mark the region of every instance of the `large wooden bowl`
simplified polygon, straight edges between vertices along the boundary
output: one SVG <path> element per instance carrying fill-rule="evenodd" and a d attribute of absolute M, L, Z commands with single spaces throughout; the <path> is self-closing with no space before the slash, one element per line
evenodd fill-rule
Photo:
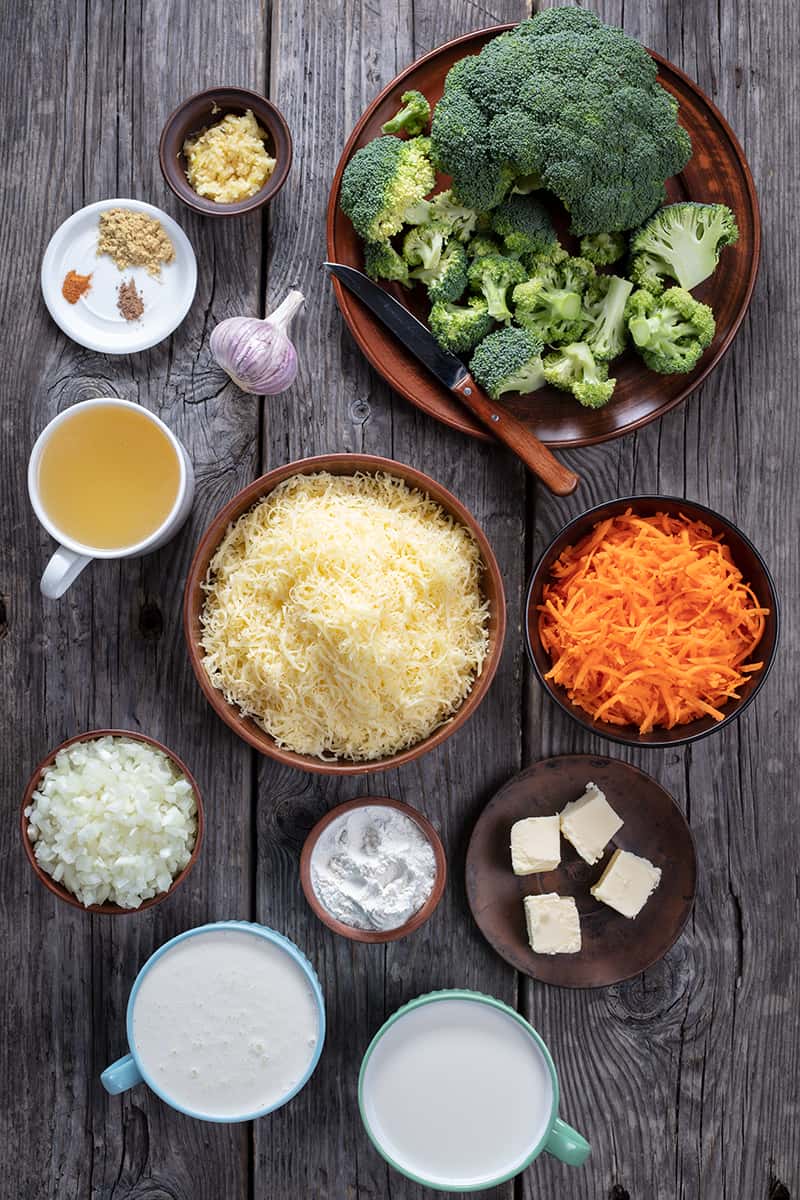
<path fill-rule="evenodd" d="M 340 453 L 313 457 L 286 464 L 261 477 L 237 494 L 216 516 L 202 538 L 191 564 L 184 591 L 184 630 L 192 666 L 200 687 L 214 710 L 243 740 L 260 752 L 285 765 L 326 775 L 352 775 L 383 770 L 410 762 L 438 746 L 468 721 L 486 695 L 499 664 L 506 626 L 505 597 L 501 573 L 490 544 L 474 517 L 446 488 L 416 469 L 390 459 L 362 454 Z M 285 480 L 295 475 L 323 471 L 344 475 L 385 472 L 399 478 L 428 495 L 471 531 L 479 547 L 484 567 L 482 587 L 489 606 L 489 650 L 481 672 L 467 697 L 451 719 L 417 744 L 392 756 L 366 761 L 338 760 L 330 762 L 279 747 L 274 739 L 249 717 L 245 717 L 213 686 L 203 665 L 200 619 L 204 597 L 202 585 L 207 575 L 210 562 L 228 526 Z"/>
<path fill-rule="evenodd" d="M 23 796 L 20 813 L 20 828 L 24 851 L 33 870 L 42 885 L 59 899 L 85 912 L 112 916 L 137 914 L 160 903 L 174 893 L 190 872 L 199 856 L 204 834 L 204 808 L 197 782 L 186 764 L 170 749 L 155 739 L 139 732 L 117 729 L 100 729 L 86 732 L 66 740 L 48 754 L 37 766 L 31 775 Z M 144 743 L 163 753 L 189 782 L 194 794 L 197 812 L 197 834 L 191 858 L 166 891 L 146 900 L 137 908 L 125 908 L 113 903 L 85 905 L 69 890 L 43 870 L 35 855 L 34 845 L 28 835 L 28 821 L 24 811 L 31 803 L 44 771 L 53 765 L 58 754 L 73 745 L 98 739 L 107 736 L 123 738 Z"/>
<path fill-rule="evenodd" d="M 666 182 L 669 201 L 724 202 L 735 212 L 741 235 L 736 247 L 724 249 L 716 273 L 692 293 L 713 308 L 718 326 L 714 341 L 691 374 L 664 376 L 648 371 L 632 352 L 613 363 L 612 373 L 618 380 L 614 396 L 605 408 L 589 410 L 549 386 L 530 396 L 503 397 L 503 402 L 551 447 L 573 447 L 599 443 L 646 425 L 679 404 L 706 378 L 730 345 L 748 308 L 758 271 L 761 239 L 760 219 L 754 183 L 744 153 L 728 123 L 708 97 L 685 74 L 657 54 L 650 52 L 658 65 L 660 82 L 680 101 L 680 121 L 692 137 L 693 155 L 683 172 Z M 343 170 L 355 151 L 381 133 L 381 126 L 399 108 L 401 93 L 411 88 L 421 90 L 433 104 L 440 98 L 448 69 L 459 59 L 479 52 L 488 41 L 513 25 L 502 25 L 461 36 L 418 60 L 393 80 L 366 110 L 347 141 L 332 184 L 327 213 L 328 260 L 363 268 L 362 246 L 349 221 L 338 207 Z M 379 374 L 396 390 L 421 410 L 464 433 L 483 438 L 490 436 L 447 390 L 431 376 L 350 292 L 334 279 L 333 286 L 342 315 L 358 345 Z M 409 292 L 398 284 L 384 285 L 423 321 L 429 308 L 423 287 Z M 560 234 L 567 221 L 562 210 L 559 225 Z M 567 245 L 576 250 L 577 241 L 566 238 Z M 442 187 L 450 180 L 440 175 Z"/>

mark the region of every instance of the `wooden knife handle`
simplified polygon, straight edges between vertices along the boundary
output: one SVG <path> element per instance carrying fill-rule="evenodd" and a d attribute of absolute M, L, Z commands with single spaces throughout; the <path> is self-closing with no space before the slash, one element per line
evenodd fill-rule
<path fill-rule="evenodd" d="M 480 389 L 468 373 L 452 390 L 469 410 L 500 440 L 506 444 L 545 485 L 553 494 L 565 496 L 571 494 L 579 484 L 579 477 L 567 469 L 537 437 L 522 422 L 506 409 L 496 404 Z"/>

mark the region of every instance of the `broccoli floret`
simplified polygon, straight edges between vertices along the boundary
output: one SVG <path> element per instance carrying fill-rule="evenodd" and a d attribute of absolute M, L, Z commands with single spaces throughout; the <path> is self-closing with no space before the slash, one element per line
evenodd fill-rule
<path fill-rule="evenodd" d="M 737 242 L 739 234 L 734 214 L 726 205 L 682 202 L 664 207 L 650 218 L 633 236 L 631 244 L 631 275 L 635 283 L 658 294 L 669 279 L 677 281 L 680 287 L 690 290 L 714 273 L 722 247 Z"/>
<path fill-rule="evenodd" d="M 494 208 L 512 185 L 522 176 L 555 193 L 569 210 L 575 235 L 637 228 L 665 199 L 664 181 L 684 167 L 692 151 L 688 135 L 677 122 L 677 104 L 658 81 L 656 63 L 644 48 L 621 30 L 606 26 L 591 12 L 560 8 L 541 12 L 486 44 L 480 54 L 454 66 L 446 78 L 444 95 L 434 111 L 431 135 L 434 159 L 440 169 L 452 175 L 457 195 L 480 210 Z"/>
<path fill-rule="evenodd" d="M 512 315 L 507 303 L 507 295 L 510 287 L 523 281 L 526 276 L 525 269 L 517 260 L 500 254 L 489 254 L 473 260 L 469 268 L 468 275 L 469 286 L 474 290 L 482 292 L 487 301 L 489 313 L 496 321 L 509 321 Z"/>
<path fill-rule="evenodd" d="M 697 301 L 687 290 L 673 286 L 657 297 L 645 289 L 635 290 L 629 299 L 625 310 L 630 332 L 638 352 L 651 370 L 664 374 L 687 373 L 695 367 L 705 349 L 713 339 L 715 331 L 715 320 L 710 307 Z"/>
<path fill-rule="evenodd" d="M 580 242 L 580 255 L 598 266 L 610 265 L 621 259 L 625 253 L 627 244 L 625 236 L 619 232 L 601 232 L 584 236 Z"/>
<path fill-rule="evenodd" d="M 464 68 L 448 86 L 434 110 L 431 132 L 432 151 L 435 164 L 451 176 L 453 192 L 460 202 L 480 212 L 485 212 L 499 203 L 514 183 L 514 172 L 510 165 L 495 161 L 489 146 L 489 126 L 480 107 L 464 88 L 463 83 L 467 77 Z M 461 65 L 476 60 L 467 58 L 456 64 L 448 75 L 448 80 Z"/>
<path fill-rule="evenodd" d="M 634 286 L 630 281 L 614 275 L 599 275 L 586 291 L 584 298 L 584 312 L 588 323 L 582 337 L 598 360 L 611 360 L 623 353 L 627 342 L 628 332 L 626 316 L 626 305 Z"/>
<path fill-rule="evenodd" d="M 575 342 L 561 347 L 545 355 L 543 362 L 544 375 L 547 381 L 560 390 L 570 391 L 583 406 L 591 408 L 602 408 L 612 396 L 617 379 L 608 379 L 608 363 L 597 360 L 586 342 Z"/>
<path fill-rule="evenodd" d="M 355 230 L 365 241 L 378 242 L 385 241 L 399 231 L 409 218 L 407 214 L 433 189 L 435 174 L 429 155 L 430 143 L 428 138 L 401 139 L 389 136 L 374 139 L 355 153 L 345 169 L 340 190 L 340 207 L 350 219 Z"/>
<path fill-rule="evenodd" d="M 513 294 L 516 321 L 540 337 L 547 344 L 554 345 L 578 340 L 586 323 L 582 300 L 586 288 L 596 280 L 594 266 L 585 259 L 571 257 L 558 246 L 532 263 L 533 273 L 531 278 L 515 287 Z"/>
<path fill-rule="evenodd" d="M 428 295 L 431 302 L 454 302 L 461 297 L 467 286 L 467 256 L 464 247 L 458 240 L 447 243 L 434 273 L 426 279 Z M 416 278 L 416 272 L 412 272 L 412 276 Z"/>
<path fill-rule="evenodd" d="M 513 194 L 492 211 L 492 230 L 503 239 L 506 254 L 517 256 L 542 254 L 558 242 L 548 212 L 539 201 L 527 195 Z"/>
<path fill-rule="evenodd" d="M 382 279 L 399 282 L 406 286 L 410 286 L 408 265 L 389 241 L 383 242 L 365 242 L 364 247 L 364 261 L 366 274 L 373 279 Z"/>
<path fill-rule="evenodd" d="M 502 248 L 499 242 L 488 234 L 479 234 L 471 239 L 467 245 L 467 250 L 468 256 L 472 259 L 480 258 L 490 254 L 502 254 Z"/>
<path fill-rule="evenodd" d="M 408 265 L 424 272 L 435 271 L 438 266 L 447 235 L 446 229 L 433 222 L 412 227 L 405 235 L 402 245 L 402 255 Z M 415 271 L 414 277 L 425 279 Z"/>
<path fill-rule="evenodd" d="M 420 92 L 416 90 L 411 90 L 402 94 L 401 101 L 402 106 L 393 118 L 386 122 L 382 127 L 382 133 L 387 134 L 396 134 L 400 132 L 406 132 L 410 137 L 421 133 L 430 119 L 431 113 L 430 105 L 426 97 Z"/>
<path fill-rule="evenodd" d="M 453 196 L 452 189 L 437 193 L 430 201 L 430 219 L 435 221 L 447 229 L 448 235 L 457 237 L 460 241 L 465 242 L 469 239 L 475 229 L 479 214 L 473 209 L 458 203 Z"/>
<path fill-rule="evenodd" d="M 488 312 L 488 307 L 483 297 L 471 296 L 465 306 L 441 302 L 434 303 L 429 313 L 429 326 L 438 344 L 444 349 L 456 354 L 467 354 L 492 330 L 494 323 Z"/>
<path fill-rule="evenodd" d="M 476 380 L 494 400 L 504 393 L 511 392 L 526 394 L 539 389 L 545 382 L 541 356 L 543 346 L 541 341 L 528 331 L 513 325 L 490 334 L 478 345 L 470 361 L 470 371 Z"/>

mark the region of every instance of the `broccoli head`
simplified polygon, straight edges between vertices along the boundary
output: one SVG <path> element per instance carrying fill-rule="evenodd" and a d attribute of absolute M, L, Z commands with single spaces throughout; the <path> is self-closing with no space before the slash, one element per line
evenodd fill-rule
<path fill-rule="evenodd" d="M 690 290 L 714 273 L 722 247 L 738 241 L 738 229 L 733 212 L 726 205 L 683 202 L 665 206 L 653 215 L 634 235 L 631 242 L 631 276 L 636 284 L 658 294 L 665 285 L 665 280 L 675 280 L 683 289 Z"/>
<path fill-rule="evenodd" d="M 570 391 L 583 406 L 591 408 L 602 408 L 612 396 L 617 379 L 608 379 L 608 364 L 596 359 L 586 342 L 575 342 L 560 347 L 545 355 L 543 362 L 544 375 L 547 381 L 560 390 Z"/>
<path fill-rule="evenodd" d="M 340 193 L 340 208 L 350 219 L 356 232 L 366 241 L 377 242 L 385 241 L 398 232 L 407 221 L 409 212 L 434 188 L 435 175 L 429 154 L 430 144 L 427 138 L 401 139 L 389 136 L 374 139 L 355 153 L 343 172 Z"/>
<path fill-rule="evenodd" d="M 597 266 L 611 265 L 623 257 L 626 251 L 627 241 L 624 235 L 619 232 L 601 232 L 584 236 L 580 242 L 580 254 Z"/>
<path fill-rule="evenodd" d="M 429 316 L 429 326 L 438 344 L 444 349 L 454 354 L 465 354 L 469 352 L 490 333 L 495 323 L 488 312 L 488 307 L 483 297 L 471 296 L 465 305 L 442 302 L 437 302 L 432 305 Z"/>
<path fill-rule="evenodd" d="M 697 301 L 687 290 L 673 286 L 657 297 L 645 289 L 634 291 L 626 305 L 628 327 L 637 350 L 650 370 L 665 374 L 686 373 L 692 370 L 714 337 L 715 321 L 710 307 Z"/>
<path fill-rule="evenodd" d="M 476 348 L 470 362 L 470 371 L 475 379 L 494 400 L 504 393 L 513 392 L 527 394 L 541 388 L 545 382 L 541 356 L 543 346 L 541 341 L 528 331 L 514 326 L 509 326 L 488 335 Z"/>
<path fill-rule="evenodd" d="M 491 254 L 502 254 L 502 248 L 499 242 L 491 236 L 487 234 L 478 234 L 470 240 L 466 247 L 468 256 L 472 259 L 476 259 Z"/>
<path fill-rule="evenodd" d="M 489 42 L 479 54 L 456 64 L 446 77 L 444 95 L 434 111 L 431 134 L 433 157 L 440 169 L 452 175 L 457 195 L 480 210 L 496 207 L 521 176 L 556 193 L 571 214 L 571 230 L 577 235 L 626 230 L 640 225 L 665 200 L 664 181 L 683 167 L 692 153 L 689 137 L 677 122 L 677 104 L 657 80 L 657 65 L 644 48 L 621 30 L 607 26 L 589 11 L 558 7 L 540 13 Z"/>
<path fill-rule="evenodd" d="M 416 90 L 411 90 L 402 94 L 401 101 L 401 107 L 394 117 L 385 123 L 382 127 L 383 134 L 395 134 L 405 131 L 410 137 L 421 133 L 430 119 L 431 113 L 430 105 L 426 97 L 420 92 Z"/>
<path fill-rule="evenodd" d="M 447 230 L 433 221 L 428 223 L 414 226 L 405 233 L 402 245 L 402 254 L 409 267 L 415 268 L 414 277 L 425 279 L 424 273 L 419 275 L 419 271 L 426 272 L 435 271 L 438 266 L 447 236 Z"/>
<path fill-rule="evenodd" d="M 467 256 L 463 245 L 459 241 L 455 240 L 447 243 L 441 255 L 437 268 L 426 280 L 428 295 L 432 303 L 439 302 L 454 302 L 461 297 L 467 286 Z M 416 278 L 416 272 L 412 272 L 412 276 Z"/>
<path fill-rule="evenodd" d="M 408 265 L 389 241 L 364 243 L 364 262 L 366 274 L 373 279 L 382 279 L 399 282 L 410 287 Z"/>
<path fill-rule="evenodd" d="M 584 259 L 571 257 L 558 246 L 552 251 L 532 263 L 533 271 L 531 278 L 515 287 L 513 294 L 516 320 L 527 329 L 537 335 L 547 344 L 553 345 L 578 340 L 587 321 L 582 306 L 583 294 L 596 277 L 593 265 Z"/>
<path fill-rule="evenodd" d="M 583 304 L 585 317 L 587 322 L 583 337 L 597 359 L 608 361 L 622 354 L 627 344 L 628 332 L 626 313 L 626 305 L 634 286 L 630 281 L 614 275 L 599 275 L 586 291 Z"/>
<path fill-rule="evenodd" d="M 513 256 L 538 255 L 546 251 L 558 242 L 548 212 L 539 201 L 526 194 L 512 194 L 492 211 L 492 231 L 503 239 L 506 253 Z"/>
<path fill-rule="evenodd" d="M 509 321 L 512 315 L 507 302 L 508 291 L 513 285 L 524 281 L 526 274 L 522 265 L 515 259 L 499 254 L 489 254 L 473 260 L 468 270 L 468 282 L 473 291 L 482 292 L 487 302 L 490 315 L 497 321 Z"/>
<path fill-rule="evenodd" d="M 476 101 L 457 82 L 449 85 L 434 110 L 431 131 L 432 154 L 436 165 L 451 176 L 453 192 L 460 202 L 481 213 L 499 204 L 514 183 L 514 172 L 510 165 L 494 159 L 489 143 L 488 122 Z M 462 67 L 474 59 L 466 58 L 455 64 L 448 75 L 448 81 L 458 67 Z"/>
<path fill-rule="evenodd" d="M 430 207 L 429 212 L 430 219 L 438 223 L 447 229 L 449 236 L 457 237 L 461 241 L 466 243 L 475 229 L 479 214 L 473 209 L 458 203 L 453 196 L 452 190 L 448 189 L 433 196 L 429 203 Z"/>

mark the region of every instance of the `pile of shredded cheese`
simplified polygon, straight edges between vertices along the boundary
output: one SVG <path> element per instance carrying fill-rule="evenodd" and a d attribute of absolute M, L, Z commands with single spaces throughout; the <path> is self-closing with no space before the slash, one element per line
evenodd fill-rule
<path fill-rule="evenodd" d="M 766 613 L 734 563 L 729 549 L 704 523 L 679 515 L 636 516 L 630 511 L 597 524 L 590 535 L 562 552 L 544 589 L 539 619 L 539 637 L 553 664 L 546 678 L 565 688 L 571 701 L 597 720 L 616 725 L 635 725 L 644 734 L 656 727 L 672 728 L 707 715 L 722 721 L 724 705 L 737 698 L 750 673 L 761 670 L 763 662 L 746 662 L 761 641 Z"/>
<path fill-rule="evenodd" d="M 197 194 L 219 203 L 233 203 L 250 197 L 260 190 L 273 173 L 277 160 L 270 156 L 265 148 L 266 132 L 258 123 L 251 110 L 247 109 L 243 115 L 226 114 L 220 121 L 196 135 L 185 140 L 182 149 L 186 164 L 187 179 Z"/>
<path fill-rule="evenodd" d="M 325 759 L 370 760 L 394 754 L 424 739 L 454 714 L 480 673 L 488 648 L 488 608 L 481 591 L 482 560 L 472 533 L 427 496 L 388 474 L 341 476 L 322 473 L 293 476 L 230 526 L 210 562 L 202 620 L 203 662 L 213 685 L 287 749 Z"/>

